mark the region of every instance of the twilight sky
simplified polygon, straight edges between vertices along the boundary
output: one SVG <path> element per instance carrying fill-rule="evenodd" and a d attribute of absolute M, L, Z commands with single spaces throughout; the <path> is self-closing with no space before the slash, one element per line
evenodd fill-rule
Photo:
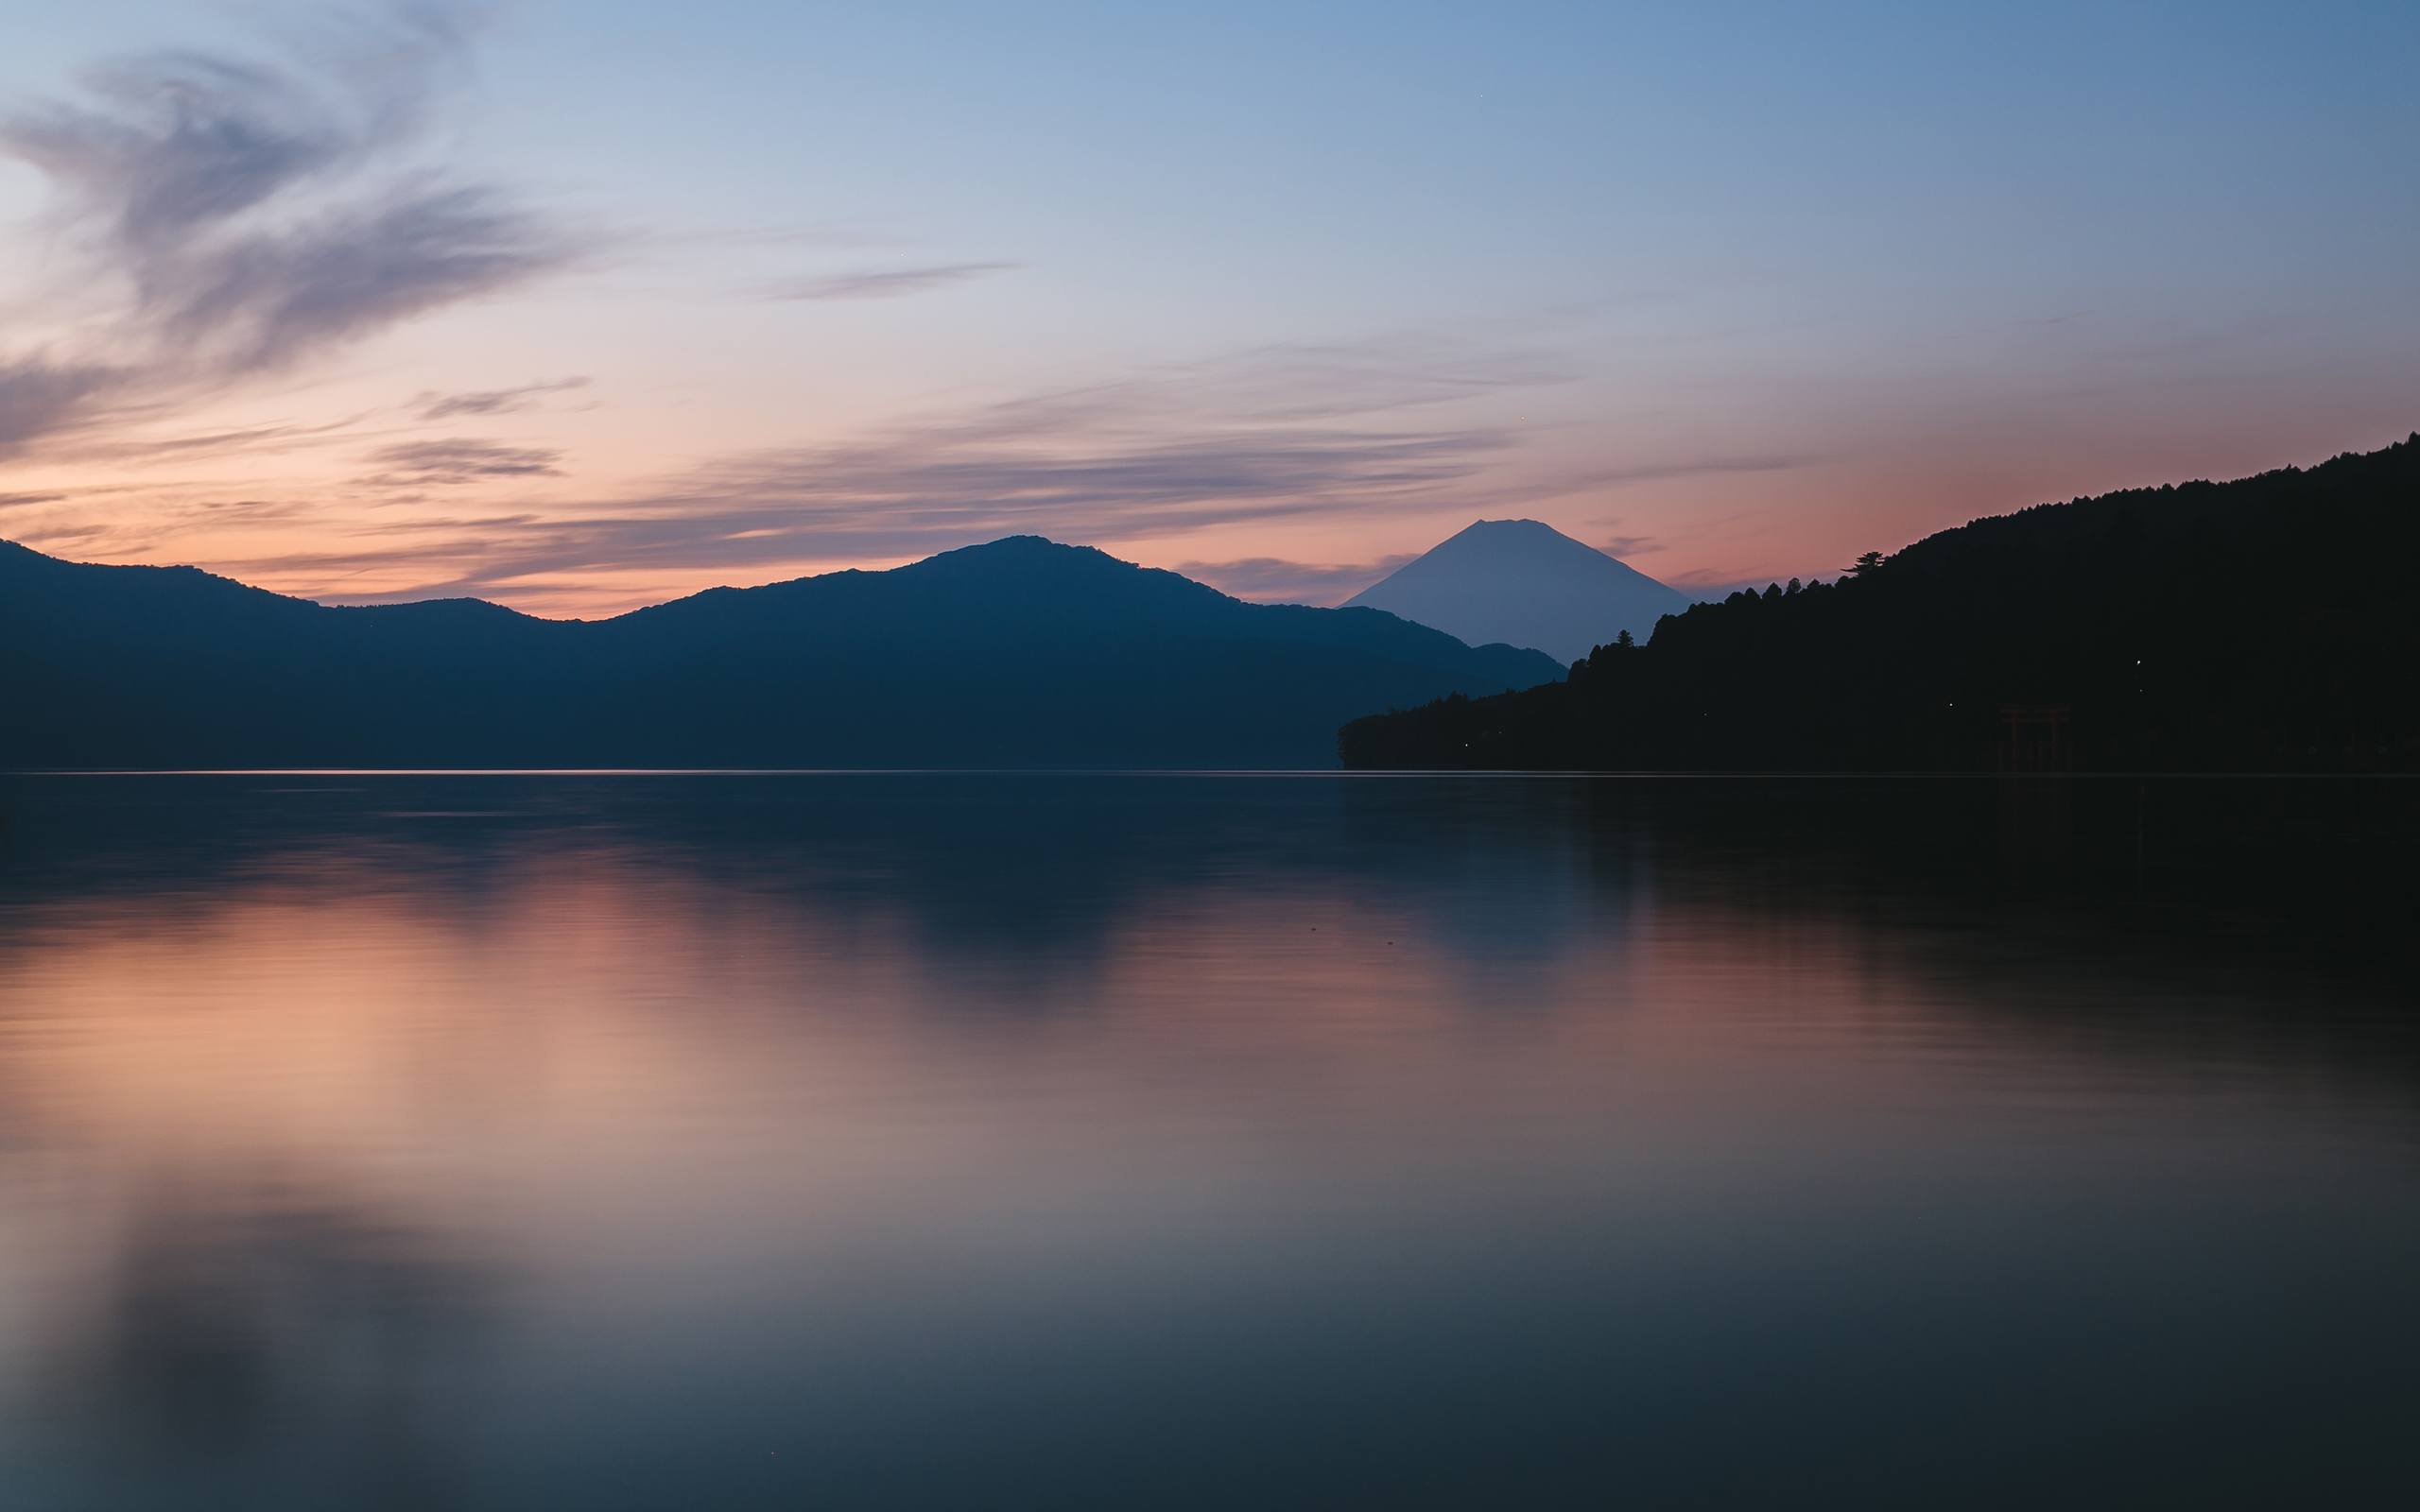
<path fill-rule="evenodd" d="M 372 6 L 0 1 L 0 536 L 77 559 L 194 563 L 276 590 L 338 601 L 473 593 L 546 614 L 596 614 L 710 586 L 898 562 L 1012 532 L 1094 544 L 1253 596 L 1335 603 L 1476 517 L 1534 516 L 1682 586 L 1814 575 L 1971 516 L 2138 483 L 2228 475 L 2386 444 L 2420 425 L 2420 6 L 2393 4 L 1650 5 L 1231 0 L 1223 5 L 599 0 Z"/>

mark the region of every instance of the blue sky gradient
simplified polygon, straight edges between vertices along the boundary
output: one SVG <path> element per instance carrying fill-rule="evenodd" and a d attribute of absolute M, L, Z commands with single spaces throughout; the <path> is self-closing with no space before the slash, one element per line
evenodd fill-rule
<path fill-rule="evenodd" d="M 2420 7 L 2320 6 L 920 5 L 570 2 L 372 9 L 96 0 L 14 22 L 0 65 L 0 109 L 20 124 L 81 100 L 95 62 L 183 52 L 238 59 L 341 95 L 370 36 L 427 25 L 451 40 L 415 85 L 416 127 L 193 239 L 305 224 L 327 205 L 418 181 L 473 184 L 514 215 L 528 266 L 389 301 L 249 365 L 195 356 L 191 324 L 164 329 L 144 291 L 165 275 L 103 244 L 108 214 L 19 150 L 0 173 L 0 534 L 69 556 L 200 563 L 315 597 L 473 592 L 546 612 L 592 612 L 708 585 L 908 558 L 1019 528 L 1085 541 L 1265 595 L 1334 600 L 1478 516 L 1532 515 L 1683 583 L 1813 575 L 1966 517 L 2144 481 L 2228 474 L 2386 443 L 2420 425 Z M 111 375 L 62 410 L 62 369 Z M 427 478 L 389 465 L 396 455 L 454 459 Z M 441 396 L 530 390 L 484 411 Z"/>

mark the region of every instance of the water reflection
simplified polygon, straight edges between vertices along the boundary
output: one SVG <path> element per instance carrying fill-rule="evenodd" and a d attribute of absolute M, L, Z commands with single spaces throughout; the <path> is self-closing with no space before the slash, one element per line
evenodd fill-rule
<path fill-rule="evenodd" d="M 2401 1487 L 2395 1415 L 2418 1400 L 2420 1170 L 2404 884 L 2352 859 L 2413 833 L 2401 788 L 1266 779 L 876 777 L 14 779 L 0 794 L 0 1503 L 49 1506 L 1533 1503 L 2036 1504 L 2086 1485 L 2123 1503 L 2243 1504 Z"/>
<path fill-rule="evenodd" d="M 342 1197 L 319 1197 L 287 1182 L 268 1183 L 247 1206 L 222 1170 L 190 1189 L 171 1180 L 128 1196 L 122 1229 L 102 1244 L 103 1272 L 83 1279 L 80 1297 L 41 1323 L 34 1347 L 42 1363 L 38 1409 L 56 1467 L 81 1481 L 114 1481 L 113 1497 L 147 1493 L 163 1504 L 202 1505 L 217 1495 L 242 1504 L 284 1487 L 298 1498 L 338 1496 L 346 1506 L 411 1507 L 446 1504 L 456 1493 L 447 1398 L 488 1320 L 491 1277 L 434 1237 Z"/>

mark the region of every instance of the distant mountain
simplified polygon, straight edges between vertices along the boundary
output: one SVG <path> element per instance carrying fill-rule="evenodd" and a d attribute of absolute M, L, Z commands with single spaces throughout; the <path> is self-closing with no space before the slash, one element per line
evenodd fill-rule
<path fill-rule="evenodd" d="M 2005 766 L 2174 771 L 2420 770 L 2420 615 L 2414 614 L 2411 576 L 2420 558 L 2420 435 L 2381 451 L 2238 480 L 2135 490 L 1976 521 L 1861 563 L 1838 583 L 1732 595 L 1665 621 L 1650 644 L 1599 649 L 1556 686 L 1360 719 L 1341 732 L 1341 751 L 1351 766 L 1725 769 L 1968 769 Z"/>
<path fill-rule="evenodd" d="M 1687 609 L 1688 597 L 1598 550 L 1535 521 L 1478 521 L 1352 599 L 1345 606 L 1381 609 L 1475 644 L 1499 643 L 1537 648 L 1567 664 L 1628 630 L 1640 642 L 1648 639 L 1660 616 Z"/>
<path fill-rule="evenodd" d="M 81 565 L 0 542 L 0 767 L 306 765 L 1332 766 L 1336 726 L 1368 709 L 1417 705 L 1449 692 L 1495 693 L 1553 679 L 1563 669 L 1543 654 L 1501 645 L 1477 648 L 1379 611 L 1246 604 L 1171 573 L 1143 569 L 1095 551 L 1019 536 L 885 572 L 845 572 L 746 590 L 719 589 L 599 622 L 546 622 L 472 599 L 340 609 L 268 593 L 193 569 Z"/>

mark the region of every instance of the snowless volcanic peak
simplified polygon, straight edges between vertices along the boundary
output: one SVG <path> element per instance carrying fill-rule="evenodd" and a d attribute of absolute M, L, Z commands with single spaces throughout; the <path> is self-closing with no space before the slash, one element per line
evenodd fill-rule
<path fill-rule="evenodd" d="M 1474 645 L 1500 643 L 1536 648 L 1568 663 L 1627 630 L 1643 643 L 1662 615 L 1686 609 L 1688 597 L 1608 555 L 1533 520 L 1478 521 L 1347 602 L 1348 606 L 1374 607 L 1452 635 Z"/>

